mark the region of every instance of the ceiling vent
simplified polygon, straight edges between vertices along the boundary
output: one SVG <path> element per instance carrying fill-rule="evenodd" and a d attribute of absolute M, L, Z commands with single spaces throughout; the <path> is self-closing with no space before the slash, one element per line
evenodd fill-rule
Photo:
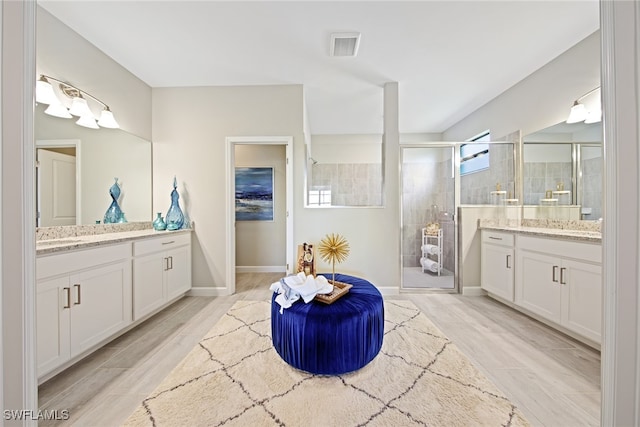
<path fill-rule="evenodd" d="M 348 33 L 335 33 L 331 34 L 330 56 L 350 56 L 355 57 L 357 54 L 361 38 L 361 34 L 357 32 L 352 32 Z"/>

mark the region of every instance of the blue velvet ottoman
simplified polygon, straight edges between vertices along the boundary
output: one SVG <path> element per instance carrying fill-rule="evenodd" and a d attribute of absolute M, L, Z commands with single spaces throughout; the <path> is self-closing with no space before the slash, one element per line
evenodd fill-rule
<path fill-rule="evenodd" d="M 335 274 L 335 280 L 353 285 L 349 292 L 331 304 L 326 304 L 314 300 L 307 304 L 300 300 L 280 313 L 280 305 L 275 302 L 276 293 L 272 296 L 271 319 L 271 328 L 273 345 L 283 360 L 294 367 L 314 374 L 337 375 L 357 370 L 373 360 L 382 346 L 384 330 L 384 312 L 382 296 L 375 286 L 363 279 L 343 274 Z M 322 274 L 330 280 L 333 274 Z"/>

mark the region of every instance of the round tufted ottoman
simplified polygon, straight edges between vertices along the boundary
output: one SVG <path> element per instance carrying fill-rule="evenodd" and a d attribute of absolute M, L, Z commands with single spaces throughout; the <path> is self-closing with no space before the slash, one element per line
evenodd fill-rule
<path fill-rule="evenodd" d="M 336 273 L 335 280 L 353 285 L 348 293 L 329 305 L 316 301 L 305 304 L 301 299 L 280 314 L 280 305 L 275 302 L 276 293 L 272 296 L 271 319 L 271 328 L 273 345 L 283 360 L 296 368 L 316 374 L 337 375 L 357 370 L 373 360 L 382 346 L 384 330 L 384 308 L 381 294 L 371 283 L 360 278 Z M 333 279 L 331 274 L 322 274 L 329 279 Z"/>

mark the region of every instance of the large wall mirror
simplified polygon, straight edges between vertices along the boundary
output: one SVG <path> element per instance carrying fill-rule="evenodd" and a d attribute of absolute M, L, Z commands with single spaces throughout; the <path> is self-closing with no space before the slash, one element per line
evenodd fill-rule
<path fill-rule="evenodd" d="M 515 182 L 515 144 L 508 142 L 488 142 L 473 142 L 460 145 L 460 202 L 464 205 L 498 205 L 507 204 L 512 205 L 520 203 Z"/>
<path fill-rule="evenodd" d="M 128 222 L 152 220 L 152 158 L 150 142 L 119 129 L 89 129 L 74 124 L 75 120 L 58 118 L 44 114 L 44 105 L 37 105 L 35 117 L 36 156 L 39 164 L 36 182 L 37 188 L 37 226 L 77 225 L 94 224 L 98 221 L 102 222 L 105 213 L 112 201 L 108 191 L 117 177 L 121 190 L 119 203 Z"/>
<path fill-rule="evenodd" d="M 523 218 L 547 218 L 583 220 L 597 220 L 602 218 L 602 128 L 600 122 L 588 124 L 580 122 L 571 124 L 561 123 L 523 137 L 523 189 L 524 199 Z"/>
<path fill-rule="evenodd" d="M 310 143 L 306 148 L 307 165 L 306 172 L 306 207 L 378 207 L 383 205 L 383 134 L 363 134 L 361 135 L 316 135 L 311 137 Z"/>

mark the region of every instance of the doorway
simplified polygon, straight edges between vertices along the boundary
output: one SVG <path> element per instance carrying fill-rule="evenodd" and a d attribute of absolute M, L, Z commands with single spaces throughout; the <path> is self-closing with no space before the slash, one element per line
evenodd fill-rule
<path fill-rule="evenodd" d="M 80 161 L 81 155 L 80 140 L 36 140 L 36 227 L 75 225 L 81 224 L 81 214 Z"/>
<path fill-rule="evenodd" d="M 237 198 L 236 179 L 236 154 L 250 147 L 283 146 L 285 154 L 284 165 L 284 192 L 273 192 L 272 198 L 284 203 L 284 226 L 282 231 L 285 235 L 284 242 L 284 249 L 285 255 L 283 275 L 291 273 L 293 265 L 293 181 L 292 163 L 293 137 L 226 137 L 227 190 L 226 201 L 227 211 L 226 244 L 227 268 L 226 277 L 227 287 L 229 294 L 235 293 L 236 283 L 237 257 L 236 253 L 238 236 L 246 234 L 252 227 L 243 227 L 248 229 L 239 234 L 236 219 L 236 207 L 239 202 Z M 267 165 L 254 163 L 246 166 L 258 167 L 263 166 L 270 167 Z M 260 242 L 263 251 L 269 242 Z"/>
<path fill-rule="evenodd" d="M 456 206 L 456 191 L 455 144 L 437 145 L 405 146 L 401 147 L 401 232 L 402 248 L 401 255 L 402 267 L 401 288 L 407 290 L 435 290 L 449 292 L 457 292 L 457 230 L 455 214 Z"/>

